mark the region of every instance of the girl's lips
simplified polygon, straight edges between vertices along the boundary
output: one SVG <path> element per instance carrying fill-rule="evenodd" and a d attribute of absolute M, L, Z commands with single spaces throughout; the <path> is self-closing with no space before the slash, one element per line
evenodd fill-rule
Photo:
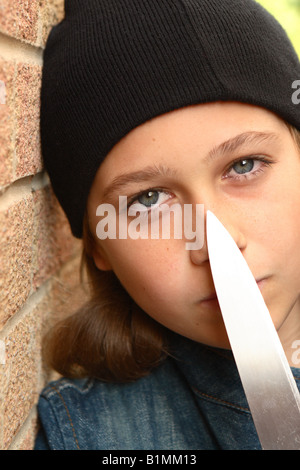
<path fill-rule="evenodd" d="M 217 298 L 216 293 L 212 293 L 211 295 L 207 296 L 202 299 L 201 299 L 200 303 L 202 303 L 200 304 L 210 302 L 217 301 Z"/>
<path fill-rule="evenodd" d="M 205 297 L 202 299 L 201 299 L 200 303 L 216 301 L 218 300 L 215 292 L 210 295 Z M 267 278 L 265 277 L 258 280 L 256 280 L 256 282 L 259 288 L 261 289 L 265 283 L 265 282 Z"/>
<path fill-rule="evenodd" d="M 258 280 L 256 280 L 256 282 L 258 286 L 260 289 L 261 290 L 265 283 L 267 279 L 267 277 L 263 277 L 265 278 L 262 278 Z"/>

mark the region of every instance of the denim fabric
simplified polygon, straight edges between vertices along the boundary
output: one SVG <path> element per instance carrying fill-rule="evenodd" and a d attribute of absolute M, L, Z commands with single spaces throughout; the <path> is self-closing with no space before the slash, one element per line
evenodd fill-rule
<path fill-rule="evenodd" d="M 217 450 L 255 450 L 261 448 L 233 357 L 230 351 L 207 347 L 174 334 L 172 355 L 148 376 L 130 384 L 109 384 L 90 379 L 78 380 L 61 379 L 49 384 L 41 394 L 38 406 L 41 427 L 36 440 L 35 449 L 70 450 Z M 295 376 L 299 370 L 292 369 Z M 295 378 L 299 388 L 299 379 Z"/>

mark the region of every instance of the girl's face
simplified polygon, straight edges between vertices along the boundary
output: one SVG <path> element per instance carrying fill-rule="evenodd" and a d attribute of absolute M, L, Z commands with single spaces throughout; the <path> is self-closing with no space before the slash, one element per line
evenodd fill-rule
<path fill-rule="evenodd" d="M 98 240 L 96 234 L 96 226 L 100 219 L 96 214 L 97 206 L 106 202 L 115 206 L 118 216 L 119 196 L 126 196 L 130 207 L 144 206 L 147 216 L 163 203 L 171 208 L 173 204 L 203 204 L 205 212 L 210 209 L 233 236 L 259 285 L 275 325 L 287 351 L 294 339 L 300 338 L 300 254 L 299 245 L 300 223 L 300 158 L 299 151 L 286 125 L 274 114 L 261 108 L 245 104 L 216 102 L 188 107 L 157 117 L 133 130 L 112 149 L 99 169 L 90 193 L 88 208 L 90 225 L 96 240 L 94 259 L 99 269 L 112 269 L 124 287 L 139 306 L 150 316 L 170 329 L 191 339 L 218 347 L 229 346 L 213 283 L 206 245 L 197 250 L 186 250 L 186 239 L 157 239 L 114 239 Z"/>

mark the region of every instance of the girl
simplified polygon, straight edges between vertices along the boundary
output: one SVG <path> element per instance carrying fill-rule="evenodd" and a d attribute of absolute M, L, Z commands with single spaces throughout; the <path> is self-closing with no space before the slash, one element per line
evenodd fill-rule
<path fill-rule="evenodd" d="M 300 257 L 298 246 L 300 195 L 300 108 L 292 101 L 293 84 L 300 74 L 299 61 L 285 33 L 276 21 L 253 0 L 88 0 L 83 5 L 77 0 L 68 0 L 65 5 L 66 19 L 52 30 L 46 47 L 43 77 L 41 117 L 42 151 L 53 187 L 68 217 L 74 235 L 83 239 L 83 258 L 91 283 L 91 301 L 81 310 L 57 325 L 48 337 L 45 352 L 48 362 L 65 377 L 48 385 L 39 399 L 40 428 L 35 449 L 170 449 L 261 449 L 233 358 L 213 285 L 206 245 L 187 251 L 185 234 L 181 237 L 172 236 L 175 223 L 170 217 L 170 238 L 141 236 L 163 205 L 171 210 L 175 206 L 203 204 L 205 209 L 214 212 L 231 233 L 255 276 L 278 332 L 296 379 L 300 376 L 293 362 L 293 343 L 300 335 Z M 116 230 L 99 237 L 99 221 L 111 209 Z M 140 236 L 125 236 L 123 218 L 126 213 L 127 229 L 138 213 L 143 214 L 139 220 Z M 126 201 L 126 208 L 119 205 L 120 198 Z"/>

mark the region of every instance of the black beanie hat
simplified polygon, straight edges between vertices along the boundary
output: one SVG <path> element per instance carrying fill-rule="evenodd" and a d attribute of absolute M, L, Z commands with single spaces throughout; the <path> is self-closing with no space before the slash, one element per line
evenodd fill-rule
<path fill-rule="evenodd" d="M 237 101 L 261 106 L 274 112 L 300 130 L 300 109 L 292 101 L 292 83 L 300 77 L 299 60 L 285 32 L 276 20 L 253 0 L 65 0 L 65 19 L 52 29 L 45 48 L 41 98 L 41 129 L 42 155 L 55 193 L 68 217 L 73 234 L 80 238 L 82 234 L 83 218 L 90 188 L 99 165 L 115 144 L 132 129 L 155 116 L 189 105 L 215 101 Z"/>

